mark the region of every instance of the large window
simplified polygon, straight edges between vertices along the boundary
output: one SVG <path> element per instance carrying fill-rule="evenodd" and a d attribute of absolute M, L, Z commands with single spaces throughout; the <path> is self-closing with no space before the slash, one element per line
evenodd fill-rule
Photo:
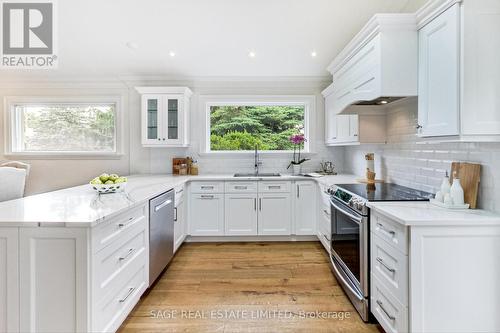
<path fill-rule="evenodd" d="M 41 102 L 17 103 L 10 103 L 10 147 L 11 153 L 31 153 L 35 154 L 68 153 L 84 154 L 88 153 L 107 154 L 117 153 L 117 102 L 97 102 L 59 103 Z"/>
<path fill-rule="evenodd" d="M 290 137 L 295 134 L 302 133 L 308 138 L 308 116 L 310 103 L 293 101 L 287 102 L 223 102 L 207 102 L 209 140 L 207 144 L 207 151 L 212 152 L 252 151 L 257 146 L 260 151 L 287 152 L 293 150 L 293 145 L 290 141 Z M 308 151 L 310 147 L 307 140 L 303 151 Z"/>

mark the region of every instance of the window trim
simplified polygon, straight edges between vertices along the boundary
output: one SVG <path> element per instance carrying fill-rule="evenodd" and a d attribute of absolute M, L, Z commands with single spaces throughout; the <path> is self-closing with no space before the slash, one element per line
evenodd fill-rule
<path fill-rule="evenodd" d="M 17 157 L 21 158 L 38 159 L 59 159 L 63 160 L 68 159 L 119 159 L 124 155 L 123 150 L 124 137 L 123 96 L 119 95 L 108 95 L 106 96 L 82 96 L 78 97 L 72 96 L 65 97 L 61 96 L 54 97 L 42 96 L 9 96 L 4 98 L 4 130 L 5 134 L 4 139 L 4 155 L 11 158 Z M 52 151 L 14 151 L 14 145 L 19 138 L 14 136 L 20 129 L 14 130 L 14 126 L 21 126 L 16 120 L 15 109 L 15 105 L 22 104 L 85 104 L 89 103 L 104 104 L 115 104 L 115 147 L 113 152 L 104 152 Z"/>
<path fill-rule="evenodd" d="M 206 95 L 200 97 L 200 106 L 203 116 L 203 133 L 200 144 L 200 155 L 211 156 L 238 156 L 254 154 L 254 151 L 244 150 L 212 151 L 210 148 L 210 132 L 211 127 L 210 116 L 210 106 L 224 106 L 239 105 L 258 106 L 267 105 L 271 106 L 278 105 L 300 105 L 305 107 L 304 112 L 304 135 L 307 140 L 301 153 L 305 156 L 314 154 L 314 142 L 312 138 L 314 133 L 313 126 L 315 123 L 315 109 L 316 95 Z M 269 156 L 274 155 L 292 154 L 294 150 L 277 150 L 267 151 L 263 150 L 258 153 Z"/>

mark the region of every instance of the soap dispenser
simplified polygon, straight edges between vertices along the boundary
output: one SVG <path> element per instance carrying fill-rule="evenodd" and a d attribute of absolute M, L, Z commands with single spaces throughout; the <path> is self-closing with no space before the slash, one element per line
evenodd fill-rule
<path fill-rule="evenodd" d="M 450 184 L 450 180 L 448 174 L 448 172 L 446 172 L 446 176 L 443 179 L 441 186 L 441 193 L 444 197 L 447 193 L 450 193 L 450 188 L 451 190 Z"/>
<path fill-rule="evenodd" d="M 452 199 L 454 205 L 464 205 L 464 191 L 462 187 L 456 171 L 455 171 L 453 175 L 453 183 L 450 189 L 450 195 Z"/>

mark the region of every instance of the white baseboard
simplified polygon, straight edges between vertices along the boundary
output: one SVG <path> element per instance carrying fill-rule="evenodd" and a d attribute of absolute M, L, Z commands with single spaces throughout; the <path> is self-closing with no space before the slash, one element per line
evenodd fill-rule
<path fill-rule="evenodd" d="M 313 235 L 307 236 L 300 236 L 294 235 L 292 236 L 187 236 L 185 242 L 267 242 L 285 242 L 308 241 L 319 241 L 317 236 Z"/>

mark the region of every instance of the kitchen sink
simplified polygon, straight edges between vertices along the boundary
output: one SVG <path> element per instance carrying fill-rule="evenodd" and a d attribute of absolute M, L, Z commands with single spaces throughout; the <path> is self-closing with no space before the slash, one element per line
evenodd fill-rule
<path fill-rule="evenodd" d="M 235 176 L 233 177 L 279 177 L 282 175 L 278 173 L 257 173 L 237 173 L 233 175 Z"/>

